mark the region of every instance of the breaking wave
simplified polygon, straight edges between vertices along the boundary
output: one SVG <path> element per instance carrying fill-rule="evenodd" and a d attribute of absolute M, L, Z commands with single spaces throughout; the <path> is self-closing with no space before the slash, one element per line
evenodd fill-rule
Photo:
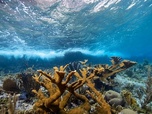
<path fill-rule="evenodd" d="M 23 58 L 23 57 L 27 59 L 33 58 L 48 59 L 59 57 L 63 57 L 68 53 L 80 53 L 91 56 L 116 56 L 127 57 L 121 54 L 122 53 L 114 52 L 105 52 L 104 50 L 96 51 L 94 52 L 83 49 L 66 49 L 68 50 L 60 51 L 43 51 L 45 50 L 40 51 L 42 50 L 36 51 L 31 50 L 27 51 L 19 50 L 9 51 L 11 50 L 0 51 L 0 56 L 3 56 L 8 58 L 13 57 L 17 59 L 18 58 Z"/>
<path fill-rule="evenodd" d="M 21 58 L 25 56 L 28 58 L 37 58 L 47 59 L 65 55 L 65 53 L 78 51 L 85 54 L 89 55 L 98 56 L 102 55 L 113 56 L 113 55 L 126 57 L 133 56 L 151 56 L 150 53 L 152 48 L 151 44 L 152 16 L 152 0 L 131 0 L 127 1 L 121 0 L 50 0 L 0 0 L 0 55 L 7 57 L 13 56 L 16 58 Z"/>

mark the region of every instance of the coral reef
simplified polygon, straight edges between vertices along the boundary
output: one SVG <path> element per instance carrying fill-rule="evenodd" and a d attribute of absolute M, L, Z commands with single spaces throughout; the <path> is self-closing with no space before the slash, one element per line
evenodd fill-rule
<path fill-rule="evenodd" d="M 129 68 L 137 63 L 132 61 L 127 60 L 123 60 L 119 57 L 111 57 L 111 65 L 106 64 L 90 65 L 86 64 L 87 60 L 84 61 L 72 62 L 64 66 L 57 67 L 53 67 L 53 69 L 45 70 L 38 70 L 36 71 L 30 68 L 25 71 L 21 73 L 17 74 L 16 78 L 9 78 L 9 80 L 13 81 L 19 90 L 18 94 L 19 98 L 24 97 L 23 91 L 27 93 L 34 100 L 27 101 L 24 99 L 16 99 L 16 94 L 11 94 L 14 96 L 11 96 L 5 100 L 5 96 L 1 98 L 4 99 L 0 102 L 3 104 L 0 110 L 2 114 L 6 113 L 13 114 L 37 114 L 35 113 L 42 114 L 100 114 L 114 114 L 138 111 L 142 112 L 136 101 L 130 92 L 126 90 L 121 92 L 122 94 L 113 90 L 103 89 L 96 88 L 96 80 L 100 80 L 102 88 L 105 88 L 105 85 L 113 86 L 113 83 L 117 76 L 121 76 L 116 74 Z M 29 104 L 33 104 L 32 108 L 27 106 L 24 102 L 29 102 Z M 22 109 L 17 106 L 25 104 Z M 149 103 L 146 97 L 145 99 L 145 103 Z M 31 96 L 32 92 L 36 97 Z M 2 92 L 7 92 L 2 90 L 1 94 L 5 94 Z M 2 85 L 7 84 L 6 82 Z M 135 71 L 130 71 L 133 73 Z M 11 91 L 14 89 L 10 89 Z M 10 93 L 14 93 L 14 91 Z"/>
<path fill-rule="evenodd" d="M 3 81 L 2 88 L 4 90 L 9 93 L 23 93 L 23 95 L 28 96 L 34 96 L 33 92 L 31 91 L 34 89 L 38 90 L 40 87 L 41 86 L 37 83 L 35 81 L 32 77 L 33 76 L 35 71 L 30 68 L 26 69 L 23 73 L 12 74 L 12 77 L 11 75 L 6 77 Z"/>
<path fill-rule="evenodd" d="M 152 92 L 151 94 L 152 88 L 152 83 L 151 70 L 152 68 L 150 64 L 146 62 L 146 63 L 144 62 L 143 64 L 139 64 L 127 70 L 132 73 L 133 74 L 132 76 L 125 72 L 119 73 L 115 79 L 115 84 L 116 82 L 118 86 L 115 86 L 114 89 L 120 92 L 121 91 L 123 98 L 124 99 L 126 103 L 125 107 L 132 108 L 130 109 L 134 110 L 139 113 L 150 114 L 152 113 L 152 98 L 151 100 Z"/>
<path fill-rule="evenodd" d="M 95 107 L 95 111 L 93 112 L 98 113 L 111 114 L 111 108 L 109 104 L 104 100 L 103 94 L 96 89 L 94 85 L 94 77 L 98 77 L 103 81 L 107 80 L 107 78 L 111 77 L 111 76 L 132 66 L 137 63 L 131 61 L 125 60 L 121 62 L 120 63 L 120 58 L 114 57 L 113 56 L 111 60 L 112 64 L 111 66 L 105 65 L 98 65 L 98 67 L 91 67 L 83 68 L 79 70 L 81 72 L 74 71 L 66 72 L 65 70 L 68 65 L 68 64 L 64 66 L 60 66 L 60 68 L 56 67 L 52 68 L 54 69 L 54 73 L 49 74 L 41 70 L 38 70 L 39 74 L 40 75 L 37 75 L 33 76 L 34 80 L 37 82 L 47 90 L 47 92 L 43 92 L 42 90 L 37 91 L 35 90 L 32 91 L 37 95 L 38 99 L 38 101 L 36 101 L 34 105 L 34 109 L 38 112 L 44 114 L 49 112 L 52 113 L 58 113 L 62 114 L 68 113 L 66 114 L 77 113 L 89 113 L 91 109 L 91 106 L 88 99 L 85 95 L 79 94 L 79 93 L 75 91 L 85 85 L 89 87 L 89 89 L 87 92 L 90 97 L 95 100 L 98 105 L 96 106 Z M 73 95 L 82 102 L 81 105 L 78 106 L 71 109 L 66 109 L 66 105 L 71 96 L 72 95 Z M 72 77 L 77 77 L 75 78 L 77 79 L 72 82 L 70 81 Z"/>
<path fill-rule="evenodd" d="M 34 106 L 36 110 L 40 113 L 45 113 L 49 112 L 56 113 L 54 112 L 62 113 L 66 111 L 62 109 L 64 109 L 67 102 L 71 95 L 72 94 L 84 102 L 79 108 L 79 110 L 75 109 L 69 110 L 68 114 L 69 113 L 79 111 L 79 113 L 81 113 L 89 111 L 90 108 L 89 101 L 84 95 L 81 95 L 75 92 L 76 89 L 80 88 L 83 84 L 85 80 L 78 80 L 69 84 L 68 83 L 73 75 L 77 72 L 73 71 L 69 72 L 71 73 L 66 74 L 66 72 L 64 71 L 67 65 L 66 66 L 62 66 L 58 69 L 57 67 L 54 67 L 54 76 L 51 75 L 44 72 L 40 70 L 38 72 L 41 74 L 38 76 L 36 75 L 32 77 L 36 80 L 35 81 L 39 83 L 48 90 L 49 94 L 49 96 L 48 97 L 43 94 L 41 90 L 38 91 L 34 90 L 33 91 L 37 96 L 39 99 L 35 104 Z M 65 92 L 66 92 L 64 96 L 63 93 Z M 62 94 L 63 96 L 61 100 L 61 98 Z M 68 90 L 67 92 L 65 91 Z M 65 77 L 65 81 L 64 79 Z"/>

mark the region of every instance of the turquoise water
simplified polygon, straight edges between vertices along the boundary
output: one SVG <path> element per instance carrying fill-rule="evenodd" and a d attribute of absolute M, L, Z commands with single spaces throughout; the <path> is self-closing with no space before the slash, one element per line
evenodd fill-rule
<path fill-rule="evenodd" d="M 133 58 L 135 59 L 140 58 L 144 59 L 146 58 L 151 59 L 152 45 L 152 0 L 85 0 L 21 0 L 0 0 L 0 55 L 4 58 L 10 58 L 12 57 L 18 59 L 24 58 L 29 59 L 50 59 L 58 57 L 64 57 L 66 53 L 75 52 L 80 52 L 85 55 L 97 57 L 98 56 L 120 56 L 124 58 Z"/>

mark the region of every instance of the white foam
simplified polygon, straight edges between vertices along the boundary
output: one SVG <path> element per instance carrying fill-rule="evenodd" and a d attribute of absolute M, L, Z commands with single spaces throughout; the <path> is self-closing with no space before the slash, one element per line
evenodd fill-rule
<path fill-rule="evenodd" d="M 63 50 L 55 50 L 57 51 L 51 50 L 0 50 L 0 55 L 3 56 L 10 58 L 11 57 L 20 58 L 24 57 L 28 59 L 30 58 L 34 58 L 49 59 L 58 57 L 62 57 L 66 54 L 64 53 L 73 52 L 80 52 L 87 55 L 96 56 L 105 56 L 103 55 L 112 56 L 122 56 L 120 57 L 124 56 L 124 55 L 118 52 L 112 52 L 106 51 L 106 52 L 103 50 L 91 51 L 86 49 L 76 48 L 69 48 L 71 49 Z"/>

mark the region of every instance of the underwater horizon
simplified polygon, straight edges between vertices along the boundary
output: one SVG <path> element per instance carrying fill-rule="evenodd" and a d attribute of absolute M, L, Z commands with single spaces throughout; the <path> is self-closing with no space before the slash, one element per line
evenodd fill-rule
<path fill-rule="evenodd" d="M 152 61 L 151 57 L 152 47 L 152 34 L 151 36 L 152 28 L 152 0 L 127 0 L 129 1 L 121 0 L 42 0 L 0 0 L 0 65 L 1 69 L 11 69 L 10 66 L 17 65 L 25 65 L 27 61 L 30 67 L 35 64 L 41 64 L 40 67 L 51 64 L 53 65 L 66 64 L 71 61 L 77 61 L 87 59 L 93 63 L 102 62 L 107 62 L 108 58 L 112 56 L 116 56 L 141 62 L 146 59 L 149 61 Z M 105 58 L 102 60 L 100 59 Z"/>

